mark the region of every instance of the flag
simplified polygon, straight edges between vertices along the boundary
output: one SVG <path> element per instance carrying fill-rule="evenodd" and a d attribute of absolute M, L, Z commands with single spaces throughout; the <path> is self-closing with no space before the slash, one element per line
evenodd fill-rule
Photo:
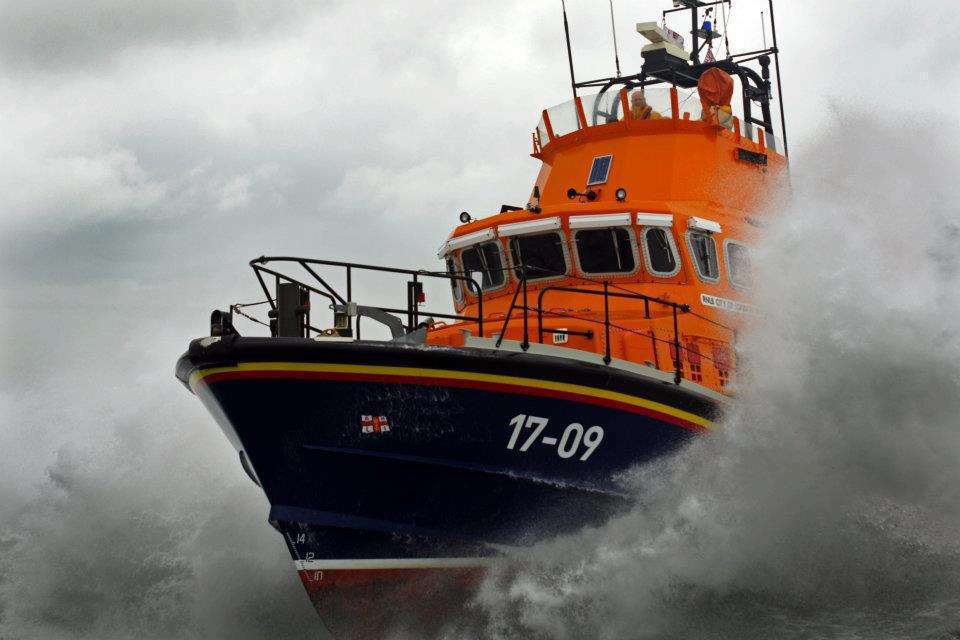
<path fill-rule="evenodd" d="M 361 434 L 384 433 L 390 431 L 389 419 L 385 416 L 361 415 Z"/>

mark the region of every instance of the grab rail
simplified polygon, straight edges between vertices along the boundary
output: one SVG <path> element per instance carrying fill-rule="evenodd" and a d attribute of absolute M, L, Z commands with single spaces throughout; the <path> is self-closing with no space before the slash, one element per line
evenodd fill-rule
<path fill-rule="evenodd" d="M 330 301 L 332 307 L 337 304 L 346 305 L 352 304 L 353 276 L 355 271 L 369 271 L 407 275 L 412 278 L 407 284 L 407 305 L 405 309 L 385 307 L 372 307 L 383 312 L 406 314 L 407 318 L 406 327 L 408 332 L 414 331 L 420 323 L 420 316 L 440 318 L 477 323 L 479 338 L 484 336 L 483 301 L 483 290 L 479 283 L 471 277 L 453 273 L 406 269 L 348 262 L 314 259 L 290 256 L 261 256 L 250 261 L 249 265 L 253 270 L 273 312 L 277 313 L 277 304 L 264 279 L 264 274 L 274 276 L 278 285 L 281 281 L 295 284 Z M 470 316 L 428 311 L 420 308 L 419 292 L 422 286 L 421 278 L 432 278 L 463 282 L 477 300 L 477 316 Z M 270 263 L 295 263 L 312 276 L 323 290 L 265 266 Z M 346 289 L 345 297 L 335 290 L 311 265 L 345 269 Z M 308 324 L 307 328 L 318 333 L 323 332 Z M 359 314 L 356 331 L 359 336 Z"/>
<path fill-rule="evenodd" d="M 482 286 L 472 277 L 454 272 L 438 272 L 288 256 L 262 256 L 249 262 L 266 297 L 265 303 L 270 305 L 272 319 L 277 316 L 278 302 L 267 285 L 265 276 L 274 277 L 278 287 L 281 282 L 294 284 L 329 301 L 336 314 L 345 306 L 349 309 L 347 316 L 355 316 L 355 334 L 352 318 L 337 327 L 347 331 L 343 335 L 360 339 L 361 309 L 406 315 L 406 330 L 408 334 L 420 327 L 420 317 L 431 317 L 476 323 L 478 337 L 484 337 L 484 299 Z M 604 325 L 604 364 L 612 361 L 611 331 L 615 329 L 651 338 L 653 344 L 653 356 L 658 368 L 660 359 L 657 353 L 657 342 L 671 345 L 674 382 L 679 385 L 683 378 L 683 351 L 695 353 L 698 357 L 717 362 L 698 349 L 682 344 L 680 332 L 680 315 L 689 314 L 702 318 L 687 305 L 627 290 L 606 280 L 583 279 L 599 288 L 553 285 L 539 287 L 536 306 L 530 306 L 527 272 L 538 268 L 524 265 L 517 273 L 517 284 L 495 343 L 497 348 L 501 348 L 515 310 L 522 310 L 522 331 L 521 350 L 528 351 L 531 343 L 530 314 L 536 313 L 538 343 L 543 344 L 545 334 L 581 335 L 593 339 L 594 332 L 544 327 L 544 317 L 560 317 Z M 357 307 L 353 299 L 353 277 L 356 270 L 408 275 L 406 308 L 380 307 Z M 477 315 L 468 315 L 433 312 L 421 308 L 422 281 L 426 278 L 443 279 L 452 282 L 461 282 L 477 298 Z M 659 305 L 668 309 L 672 320 L 672 335 L 669 339 L 611 322 L 610 298 L 643 301 L 643 318 L 651 319 L 651 305 Z M 545 296 L 557 292 L 603 297 L 603 319 L 588 318 L 544 309 Z M 316 267 L 344 268 L 346 289 L 344 296 L 324 278 Z M 270 263 L 290 263 L 298 265 L 317 282 L 313 285 L 269 267 Z M 310 324 L 309 305 L 304 304 L 306 334 L 325 332 Z M 730 331 L 736 336 L 736 329 L 712 322 Z M 245 317 L 275 328 L 241 312 Z M 233 305 L 231 311 L 245 305 Z M 397 331 L 401 331 L 398 320 Z"/>
<path fill-rule="evenodd" d="M 682 305 L 658 298 L 637 293 L 631 293 L 609 292 L 609 281 L 603 281 L 603 291 L 562 286 L 549 286 L 542 289 L 538 296 L 537 310 L 538 330 L 538 342 L 543 344 L 543 299 L 547 293 L 555 291 L 574 293 L 598 296 L 602 295 L 604 299 L 605 363 L 609 364 L 612 359 L 610 336 L 611 326 L 609 308 L 609 297 L 644 300 L 645 317 L 649 318 L 649 306 L 651 302 L 671 308 L 674 320 L 674 337 L 673 342 L 677 356 L 674 361 L 676 377 L 682 374 L 682 364 L 679 356 L 680 348 L 678 320 L 678 311 L 684 313 L 691 311 L 689 305 Z"/>
<path fill-rule="evenodd" d="M 543 322 L 544 316 L 565 317 L 588 322 L 602 323 L 604 327 L 604 361 L 607 365 L 612 361 L 611 328 L 638 334 L 635 330 L 611 322 L 609 302 L 610 298 L 618 298 L 642 300 L 644 305 L 644 317 L 650 319 L 650 304 L 657 304 L 669 308 L 672 319 L 672 339 L 668 340 L 651 335 L 655 350 L 657 341 L 670 344 L 672 348 L 674 383 L 679 385 L 683 378 L 683 363 L 681 355 L 683 351 L 694 352 L 700 357 L 713 361 L 713 359 L 695 350 L 683 345 L 680 338 L 680 314 L 695 314 L 689 305 L 677 303 L 652 296 L 628 291 L 618 292 L 611 292 L 609 281 L 596 281 L 595 284 L 602 285 L 602 290 L 557 285 L 544 287 L 539 291 L 536 307 L 530 307 L 528 303 L 527 279 L 521 271 L 518 283 L 503 321 L 496 343 L 497 349 L 501 346 L 515 309 L 523 310 L 523 337 L 520 345 L 522 350 L 527 351 L 530 345 L 529 326 L 529 314 L 535 311 L 537 315 L 537 342 L 543 345 L 545 333 L 560 333 L 561 331 L 544 327 Z M 603 321 L 545 310 L 543 302 L 546 295 L 551 292 L 563 292 L 603 297 Z M 564 331 L 568 333 L 587 334 L 592 337 L 592 332 L 576 332 Z M 517 300 L 522 293 L 523 299 L 522 304 L 517 304 Z M 733 332 L 736 336 L 736 331 L 728 327 L 723 327 Z"/>

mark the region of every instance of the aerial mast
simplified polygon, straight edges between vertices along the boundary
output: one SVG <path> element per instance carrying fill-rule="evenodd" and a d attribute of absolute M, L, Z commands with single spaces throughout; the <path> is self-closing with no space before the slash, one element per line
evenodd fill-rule
<path fill-rule="evenodd" d="M 611 26 L 612 30 L 615 58 L 616 76 L 620 78 L 621 73 L 618 49 L 615 20 L 613 4 L 613 0 L 609 1 L 610 8 Z"/>
<path fill-rule="evenodd" d="M 784 106 L 778 45 L 776 27 L 776 23 L 774 17 L 773 0 L 768 0 L 771 20 L 771 24 L 773 44 L 773 53 L 777 83 L 778 97 L 781 119 L 781 130 L 783 138 L 784 156 L 789 158 L 786 123 L 785 122 L 785 108 Z"/>
<path fill-rule="evenodd" d="M 577 84 L 575 78 L 570 37 L 569 25 L 567 15 L 565 4 L 565 0 L 561 0 L 563 12 L 564 27 L 566 42 L 571 83 L 574 99 L 577 99 Z"/>

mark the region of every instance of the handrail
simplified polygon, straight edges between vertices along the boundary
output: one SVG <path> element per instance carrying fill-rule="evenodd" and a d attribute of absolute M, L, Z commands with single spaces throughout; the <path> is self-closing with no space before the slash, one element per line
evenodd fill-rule
<path fill-rule="evenodd" d="M 546 294 L 552 291 L 558 291 L 598 296 L 603 296 L 604 302 L 604 314 L 605 348 L 604 363 L 609 364 L 612 360 L 610 333 L 611 327 L 609 305 L 609 298 L 613 297 L 631 299 L 644 300 L 645 314 L 649 318 L 649 302 L 657 303 L 671 308 L 674 322 L 674 340 L 675 354 L 674 365 L 675 383 L 679 384 L 682 377 L 682 362 L 680 356 L 680 347 L 678 317 L 678 312 L 686 313 L 690 311 L 689 305 L 680 304 L 639 293 L 610 293 L 609 288 L 609 281 L 603 281 L 603 291 L 575 287 L 557 286 L 547 286 L 540 290 L 537 303 L 538 337 L 538 342 L 543 344 L 543 300 Z"/>
<path fill-rule="evenodd" d="M 527 280 L 524 274 L 514 293 L 514 294 L 507 312 L 505 315 L 503 323 L 496 342 L 496 348 L 500 348 L 502 344 L 509 322 L 512 316 L 513 309 L 515 308 L 517 298 L 521 289 L 521 284 L 525 292 Z M 526 352 L 528 345 L 526 339 L 526 324 L 525 326 L 525 339 L 524 341 L 527 345 L 522 349 Z M 524 306 L 526 317 L 526 302 Z"/>
<path fill-rule="evenodd" d="M 285 256 L 262 256 L 249 262 L 266 296 L 265 304 L 269 304 L 272 312 L 277 312 L 277 303 L 265 282 L 264 275 L 297 285 L 328 300 L 332 306 L 352 303 L 353 272 L 359 270 L 407 275 L 412 278 L 407 284 L 407 308 L 371 307 L 387 313 L 406 314 L 407 331 L 412 331 L 419 326 L 419 317 L 426 316 L 477 323 L 478 337 L 484 337 L 483 288 L 474 278 L 456 272 L 417 270 L 356 263 Z M 654 344 L 654 357 L 659 366 L 656 343 L 661 342 L 670 344 L 672 348 L 674 383 L 679 385 L 683 378 L 683 351 L 688 351 L 708 360 L 715 360 L 696 349 L 682 345 L 680 337 L 680 314 L 689 314 L 700 317 L 687 305 L 628 290 L 606 280 L 583 279 L 597 288 L 556 285 L 540 286 L 535 307 L 529 306 L 527 269 L 538 269 L 532 265 L 522 265 L 515 290 L 496 341 L 497 349 L 502 346 L 515 309 L 523 308 L 522 325 L 523 336 L 520 346 L 526 352 L 530 346 L 530 312 L 537 312 L 537 342 L 543 345 L 545 333 L 563 333 L 592 336 L 594 331 L 578 332 L 544 328 L 544 316 L 563 317 L 603 325 L 605 346 L 603 360 L 608 365 L 612 360 L 611 330 L 615 329 L 644 336 L 649 335 L 611 321 L 609 298 L 617 298 L 642 301 L 644 318 L 651 318 L 650 305 L 655 304 L 668 308 L 672 317 L 673 339 L 658 338 L 653 332 L 648 333 Z M 418 297 L 420 278 L 436 278 L 456 282 L 462 281 L 477 300 L 477 316 L 470 316 L 421 310 Z M 544 299 L 551 292 L 563 292 L 603 297 L 603 319 L 594 319 L 545 310 Z M 309 265 L 344 268 L 346 275 L 346 297 L 343 296 Z M 266 266 L 275 262 L 296 263 L 316 280 L 321 289 Z M 356 315 L 356 339 L 360 336 L 360 315 Z M 310 325 L 308 309 L 307 331 L 322 332 Z M 732 331 L 736 334 L 736 330 L 714 322 L 719 326 Z"/>
<path fill-rule="evenodd" d="M 417 327 L 421 316 L 437 317 L 477 323 L 479 337 L 484 337 L 483 298 L 483 289 L 477 281 L 469 276 L 453 273 L 408 269 L 339 261 L 324 260 L 291 256 L 261 256 L 249 262 L 265 294 L 272 311 L 277 312 L 277 305 L 264 280 L 263 274 L 273 275 L 278 283 L 282 280 L 297 285 L 330 301 L 332 307 L 337 304 L 345 305 L 352 302 L 353 273 L 357 270 L 409 275 L 412 279 L 407 288 L 407 309 L 373 307 L 388 313 L 405 313 L 407 317 L 407 330 L 412 331 Z M 444 279 L 452 281 L 462 281 L 468 289 L 477 299 L 477 316 L 469 316 L 426 311 L 419 308 L 420 303 L 414 292 L 422 277 Z M 346 298 L 340 295 L 311 265 L 345 268 L 346 277 Z M 296 263 L 314 278 L 325 291 L 265 266 L 275 262 Z M 307 328 L 319 332 L 315 327 Z"/>
<path fill-rule="evenodd" d="M 669 344 L 672 348 L 676 348 L 676 341 L 662 338 L 658 338 L 654 335 L 611 322 L 610 326 L 621 331 L 641 336 L 648 337 L 655 343 L 662 343 Z M 546 312 L 551 317 L 565 318 L 578 321 L 596 324 L 604 324 L 604 321 L 570 314 L 566 314 L 555 310 L 551 310 Z M 564 333 L 570 335 L 581 335 L 588 338 L 592 338 L 594 334 L 590 330 L 583 332 L 568 330 L 563 330 L 544 328 L 544 333 Z M 679 350 L 695 353 L 705 359 L 715 362 L 715 360 L 688 347 L 681 344 Z M 658 358 L 656 351 L 653 357 Z M 682 313 L 682 310 L 677 312 Z"/>

